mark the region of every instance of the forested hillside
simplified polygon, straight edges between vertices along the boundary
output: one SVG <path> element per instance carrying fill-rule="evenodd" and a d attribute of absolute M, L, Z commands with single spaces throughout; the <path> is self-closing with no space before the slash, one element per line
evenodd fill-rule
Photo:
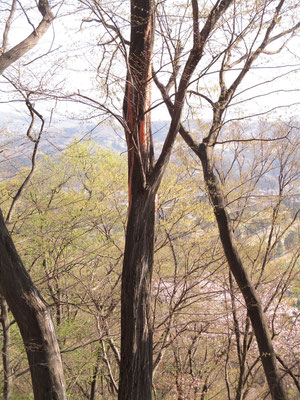
<path fill-rule="evenodd" d="M 126 172 L 126 156 L 99 147 L 95 142 L 74 141 L 66 151 L 53 157 L 43 157 L 9 224 L 17 248 L 35 283 L 50 306 L 55 323 L 65 368 L 67 392 L 71 399 L 115 398 L 117 391 L 120 338 L 119 316 L 121 272 L 127 211 Z M 152 291 L 154 346 L 154 394 L 157 399 L 183 398 L 188 399 L 213 398 L 222 399 L 226 391 L 231 396 L 236 396 L 238 389 L 244 393 L 244 398 L 263 398 L 267 391 L 261 366 L 258 362 L 257 347 L 244 304 L 226 264 L 202 176 L 195 161 L 191 163 L 185 144 L 179 142 L 158 196 L 156 219 L 155 255 Z M 253 144 L 256 155 L 253 159 L 244 158 L 245 145 L 236 146 L 234 153 L 240 155 L 222 170 L 226 177 L 225 190 L 241 253 L 250 274 L 258 289 L 271 324 L 271 331 L 288 387 L 289 399 L 297 399 L 297 360 L 299 356 L 299 296 L 297 288 L 297 274 L 299 219 L 290 202 L 294 195 L 293 189 L 298 166 L 290 143 L 281 164 L 282 191 L 278 182 L 272 193 L 263 191 L 261 183 L 272 169 L 277 167 L 279 152 L 273 152 L 275 144 L 267 144 L 259 148 Z M 11 329 L 10 356 L 14 399 L 25 399 L 31 392 L 25 352 L 15 323 L 10 316 Z M 28 168 L 22 168 L 13 179 L 1 184 L 2 207 L 5 213 L 14 194 L 28 172 Z M 221 165 L 225 161 L 221 156 L 217 163 Z"/>

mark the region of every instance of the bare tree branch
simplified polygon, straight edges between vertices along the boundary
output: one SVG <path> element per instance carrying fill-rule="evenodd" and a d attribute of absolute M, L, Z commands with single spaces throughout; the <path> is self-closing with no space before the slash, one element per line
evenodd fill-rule
<path fill-rule="evenodd" d="M 54 16 L 47 0 L 39 0 L 38 8 L 43 17 L 37 28 L 35 28 L 31 34 L 25 39 L 11 49 L 7 51 L 0 55 L 0 76 L 6 68 L 19 59 L 34 47 L 49 28 L 54 18 Z"/>

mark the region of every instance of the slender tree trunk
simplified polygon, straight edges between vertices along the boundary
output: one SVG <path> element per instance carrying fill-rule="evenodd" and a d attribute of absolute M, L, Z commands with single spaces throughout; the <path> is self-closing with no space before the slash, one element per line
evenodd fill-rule
<path fill-rule="evenodd" d="M 273 400 L 287 400 L 287 396 L 285 392 L 283 383 L 276 365 L 276 358 L 266 320 L 259 298 L 240 257 L 234 238 L 230 219 L 226 210 L 224 196 L 220 185 L 214 172 L 212 160 L 212 148 L 204 141 L 199 147 L 197 152 L 202 164 L 205 182 L 214 208 L 214 212 L 219 229 L 220 237 L 229 267 L 234 276 L 244 298 L 246 303 L 249 316 L 254 330 L 260 353 L 263 366 Z"/>
<path fill-rule="evenodd" d="M 48 307 L 33 284 L 15 248 L 12 240 L 5 225 L 2 214 L 0 212 L 0 290 L 15 318 L 20 330 L 26 350 L 29 363 L 35 400 L 66 400 L 66 396 L 62 365 L 60 354 L 53 323 Z"/>
<path fill-rule="evenodd" d="M 3 387 L 3 396 L 4 400 L 11 400 L 12 386 L 13 382 L 12 375 L 10 360 L 10 323 L 8 313 L 8 309 L 7 304 L 4 298 L 0 295 L 1 309 L 1 317 L 0 319 L 2 327 L 3 335 L 2 355 L 3 365 L 4 384 Z"/>
<path fill-rule="evenodd" d="M 244 379 L 245 375 L 246 359 L 248 349 L 247 348 L 247 342 L 249 325 L 248 321 L 249 321 L 248 315 L 246 321 L 246 325 L 242 335 L 243 337 L 243 343 L 242 343 L 239 323 L 237 314 L 237 310 L 234 291 L 232 274 L 230 271 L 229 273 L 230 295 L 231 299 L 232 313 L 234 324 L 234 329 L 236 341 L 237 352 L 239 363 L 239 376 L 238 383 L 235 396 L 235 400 L 241 400 L 245 381 Z"/>
<path fill-rule="evenodd" d="M 91 380 L 91 388 L 89 400 L 95 400 L 96 398 L 97 383 L 97 379 L 99 371 L 99 367 L 101 359 L 101 351 L 100 344 L 97 349 L 96 358 L 96 362 L 93 368 L 93 374 Z"/>

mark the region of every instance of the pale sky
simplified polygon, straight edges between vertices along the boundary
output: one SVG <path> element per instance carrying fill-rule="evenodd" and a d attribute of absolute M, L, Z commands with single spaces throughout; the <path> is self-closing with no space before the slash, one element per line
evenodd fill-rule
<path fill-rule="evenodd" d="M 20 66 L 28 63 L 27 67 L 21 67 L 21 82 L 29 87 L 37 88 L 40 84 L 45 88 L 54 87 L 53 94 L 58 93 L 60 97 L 65 92 L 80 93 L 91 97 L 96 100 L 100 99 L 99 94 L 106 90 L 113 93 L 113 103 L 107 99 L 104 103 L 116 113 L 121 114 L 124 80 L 126 71 L 124 59 L 120 56 L 118 60 L 119 65 L 113 65 L 111 81 L 119 81 L 117 88 L 110 83 L 106 89 L 104 80 L 96 77 L 96 68 L 100 58 L 101 46 L 95 46 L 97 36 L 101 35 L 101 30 L 96 23 L 92 27 L 88 24 L 80 25 L 81 14 L 69 15 L 57 19 L 36 48 L 20 61 Z M 228 118 L 239 118 L 246 115 L 257 114 L 284 105 L 290 107 L 279 108 L 267 117 L 272 118 L 281 117 L 285 119 L 297 118 L 300 110 L 299 76 L 300 66 L 300 39 L 296 37 L 288 43 L 288 47 L 283 53 L 278 55 L 268 56 L 268 63 L 257 67 L 248 73 L 247 77 L 238 92 L 243 91 L 233 102 L 227 113 Z M 60 103 L 38 100 L 38 107 L 46 115 L 55 104 L 57 117 L 71 112 L 74 118 L 87 116 L 91 110 L 80 104 Z M 11 87 L 2 78 L 0 82 L 1 94 L 0 92 L 1 111 L 17 112 L 21 109 L 27 110 L 21 102 L 14 102 L 16 96 Z M 11 38 L 11 45 L 17 42 L 31 31 L 31 27 L 23 17 L 16 20 Z M 216 95 L 214 88 L 218 80 L 217 73 L 212 73 L 203 80 L 203 89 L 205 87 L 213 100 Z M 166 107 L 162 106 L 155 109 L 152 114 L 152 120 L 168 120 L 168 113 Z M 210 108 L 206 102 L 201 99 L 201 109 L 196 113 L 200 119 L 209 119 L 211 115 Z M 18 62 L 11 68 L 5 74 L 14 78 L 18 73 Z M 196 107 L 200 106 L 200 98 L 193 96 L 188 99 L 190 104 Z M 246 98 L 254 99 L 241 104 L 238 109 L 234 105 L 235 101 Z M 153 97 L 154 101 L 159 98 L 158 91 L 153 86 Z M 50 56 L 40 57 L 50 50 L 54 52 Z M 51 59 L 55 60 L 54 66 L 50 64 Z M 5 104 L 6 99 L 13 102 Z"/>

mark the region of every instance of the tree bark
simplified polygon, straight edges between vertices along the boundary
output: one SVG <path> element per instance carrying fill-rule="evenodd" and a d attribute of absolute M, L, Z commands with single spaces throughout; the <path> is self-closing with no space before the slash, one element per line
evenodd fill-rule
<path fill-rule="evenodd" d="M 25 347 L 29 363 L 35 400 L 66 400 L 65 384 L 64 384 L 62 363 L 53 323 L 48 307 L 33 284 L 17 252 L 7 229 L 1 211 L 0 214 L 0 290 L 15 318 L 21 333 Z"/>
<path fill-rule="evenodd" d="M 131 36 L 127 78 L 123 108 L 126 127 L 125 131 L 128 151 L 128 190 L 129 204 L 122 276 L 121 303 L 121 356 L 120 367 L 119 400 L 151 400 L 152 384 L 152 335 L 150 307 L 151 280 L 152 276 L 155 214 L 155 192 L 148 187 L 147 180 L 153 168 L 153 150 L 150 114 L 149 109 L 151 101 L 151 67 L 154 32 L 154 0 L 131 0 Z"/>
<path fill-rule="evenodd" d="M 122 306 L 121 311 L 122 325 L 120 378 L 119 399 L 141 399 L 150 400 L 152 388 L 152 325 L 150 309 L 151 280 L 152 276 L 154 236 L 154 223 L 155 213 L 154 198 L 146 192 L 141 194 L 133 199 L 132 205 L 127 227 L 123 270 L 122 279 Z"/>
<path fill-rule="evenodd" d="M 2 355 L 3 365 L 4 384 L 3 387 L 3 396 L 4 400 L 10 400 L 12 392 L 12 383 L 13 383 L 11 366 L 10 359 L 10 323 L 8 313 L 8 309 L 7 304 L 4 298 L 0 295 L 1 311 L 1 319 L 0 317 L 2 327 L 3 335 Z"/>
<path fill-rule="evenodd" d="M 39 0 L 38 7 L 39 11 L 42 15 L 42 19 L 39 24 L 30 35 L 11 49 L 0 54 L 0 75 L 12 64 L 19 59 L 33 48 L 37 44 L 40 39 L 47 31 L 51 25 L 54 18 L 53 14 L 47 0 Z"/>

